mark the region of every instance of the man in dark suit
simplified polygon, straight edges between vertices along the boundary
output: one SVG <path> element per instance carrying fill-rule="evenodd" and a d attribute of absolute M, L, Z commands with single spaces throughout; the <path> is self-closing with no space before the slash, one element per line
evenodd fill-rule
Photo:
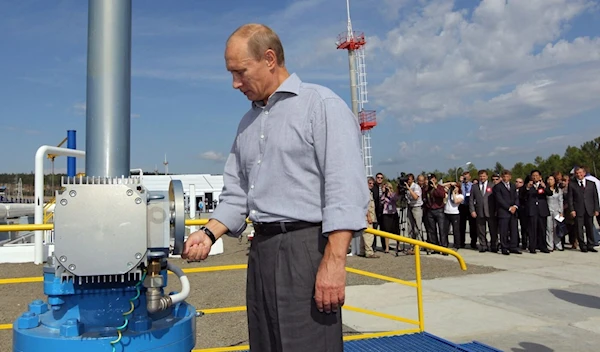
<path fill-rule="evenodd" d="M 488 180 L 488 175 L 486 170 L 479 170 L 478 174 L 479 180 L 478 184 L 474 184 L 471 190 L 471 196 L 469 200 L 469 209 L 472 217 L 476 219 L 476 223 L 478 235 L 479 248 L 479 252 L 485 252 L 489 250 L 493 252 L 497 252 L 497 233 L 492 230 L 491 219 L 493 207 L 490 210 L 490 203 L 489 199 L 492 193 L 492 185 Z M 488 246 L 486 234 L 486 224 L 490 231 L 491 239 L 490 243 L 492 247 Z"/>
<path fill-rule="evenodd" d="M 520 205 L 517 211 L 517 216 L 520 224 L 521 236 L 521 249 L 524 250 L 528 248 L 528 227 L 529 225 L 528 220 L 528 215 L 526 211 L 526 194 L 527 194 L 525 185 L 528 181 L 528 177 L 526 182 L 521 178 L 517 178 L 515 182 L 516 187 Z"/>
<path fill-rule="evenodd" d="M 381 173 L 377 173 L 375 179 L 375 184 L 371 189 L 375 206 L 376 221 L 372 224 L 374 229 L 379 229 L 380 224 L 383 217 L 383 204 L 381 200 L 381 194 L 383 193 L 383 189 L 384 175 Z M 373 250 L 376 250 L 377 239 L 380 238 L 379 242 L 382 244 L 382 248 L 384 248 L 383 239 L 378 236 L 374 236 L 373 242 L 372 246 Z"/>
<path fill-rule="evenodd" d="M 575 180 L 570 182 L 568 196 L 568 207 L 571 214 L 575 221 L 575 227 L 577 228 L 579 247 L 582 252 L 598 252 L 594 248 L 594 237 L 593 233 L 594 229 L 593 217 L 598 216 L 600 209 L 598 194 L 595 183 L 585 179 L 586 173 L 585 169 L 578 166 L 575 170 Z M 587 245 L 584 239 L 583 230 L 584 225 L 586 229 Z"/>
<path fill-rule="evenodd" d="M 519 200 L 516 185 L 510 182 L 512 177 L 511 172 L 505 169 L 501 174 L 502 181 L 494 186 L 493 193 L 496 200 L 496 208 L 499 227 L 500 242 L 502 249 L 502 254 L 507 255 L 511 253 L 518 254 L 522 254 L 518 249 L 519 243 L 517 211 L 519 207 Z"/>
<path fill-rule="evenodd" d="M 527 213 L 529 217 L 529 227 L 528 231 L 529 239 L 529 249 L 530 253 L 535 254 L 537 249 L 544 253 L 550 253 L 545 242 L 545 238 L 547 222 L 547 218 L 550 214 L 546 196 L 551 195 L 551 191 L 546 189 L 545 183 L 542 181 L 542 177 L 539 170 L 533 170 L 530 174 L 530 180 L 526 187 L 526 200 Z"/>

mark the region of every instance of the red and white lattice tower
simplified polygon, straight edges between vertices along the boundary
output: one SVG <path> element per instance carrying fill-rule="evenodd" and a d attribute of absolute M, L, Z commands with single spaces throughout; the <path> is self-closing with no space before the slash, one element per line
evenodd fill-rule
<path fill-rule="evenodd" d="M 366 68 L 364 47 L 366 43 L 364 32 L 354 32 L 352 28 L 350 13 L 349 0 L 346 0 L 348 22 L 347 31 L 339 35 L 336 43 L 337 49 L 348 50 L 350 76 L 352 110 L 359 122 L 362 133 L 362 150 L 366 174 L 369 177 L 373 176 L 372 170 L 371 141 L 370 130 L 376 126 L 376 114 L 374 110 L 365 110 L 364 106 L 368 101 L 367 94 Z"/>

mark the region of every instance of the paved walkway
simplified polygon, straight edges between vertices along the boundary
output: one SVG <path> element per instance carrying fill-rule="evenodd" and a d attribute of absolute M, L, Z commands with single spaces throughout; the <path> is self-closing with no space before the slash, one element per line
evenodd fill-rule
<path fill-rule="evenodd" d="M 457 343 L 477 340 L 506 351 L 517 352 L 547 352 L 556 351 L 575 352 L 600 351 L 600 253 L 584 253 L 569 250 L 547 254 L 540 253 L 504 256 L 499 254 L 481 253 L 467 249 L 459 251 L 467 263 L 492 266 L 505 271 L 459 277 L 428 280 L 423 282 L 424 294 L 425 327 L 427 331 Z M 347 288 L 347 304 L 417 320 L 416 289 L 392 283 L 386 283 L 380 286 L 352 286 Z M 414 327 L 409 325 L 358 313 L 344 311 L 344 323 L 352 328 L 362 332 L 387 331 Z M 448 260 L 456 260 L 451 257 L 443 257 Z"/>

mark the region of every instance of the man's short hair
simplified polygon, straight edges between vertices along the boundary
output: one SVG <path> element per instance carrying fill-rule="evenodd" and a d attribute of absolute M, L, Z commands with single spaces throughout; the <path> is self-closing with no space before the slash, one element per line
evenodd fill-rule
<path fill-rule="evenodd" d="M 478 175 L 486 174 L 486 175 L 488 174 L 487 170 L 483 169 L 482 169 L 478 171 Z"/>
<path fill-rule="evenodd" d="M 542 175 L 540 171 L 537 169 L 535 169 L 530 172 L 530 176 L 534 174 L 535 173 L 537 173 L 541 176 Z"/>
<path fill-rule="evenodd" d="M 415 176 L 414 178 L 414 174 L 410 173 L 406 176 L 408 179 L 412 179 L 414 182 Z"/>
<path fill-rule="evenodd" d="M 270 27 L 260 24 L 250 23 L 241 26 L 232 33 L 228 39 L 229 40 L 234 37 L 239 37 L 247 39 L 248 51 L 251 56 L 256 60 L 262 60 L 266 51 L 270 49 L 274 52 L 276 57 L 278 66 L 283 67 L 285 64 L 285 58 L 283 46 L 279 37 Z"/>
<path fill-rule="evenodd" d="M 470 175 L 470 171 L 464 171 L 462 174 L 463 176 Z"/>
<path fill-rule="evenodd" d="M 371 176 L 372 177 L 368 177 L 368 181 L 376 182 L 375 181 L 375 179 Z"/>
<path fill-rule="evenodd" d="M 502 176 L 507 175 L 512 175 L 511 171 L 507 170 L 503 170 L 501 174 Z"/>

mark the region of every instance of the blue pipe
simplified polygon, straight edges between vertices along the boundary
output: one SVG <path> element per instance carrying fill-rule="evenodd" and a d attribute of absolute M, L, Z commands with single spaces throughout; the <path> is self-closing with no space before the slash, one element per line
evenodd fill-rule
<path fill-rule="evenodd" d="M 68 157 L 67 160 L 67 176 L 70 177 L 75 177 L 76 175 L 76 158 L 74 157 Z M 72 149 L 76 149 L 76 131 L 74 130 L 68 130 L 67 133 L 67 148 Z"/>

